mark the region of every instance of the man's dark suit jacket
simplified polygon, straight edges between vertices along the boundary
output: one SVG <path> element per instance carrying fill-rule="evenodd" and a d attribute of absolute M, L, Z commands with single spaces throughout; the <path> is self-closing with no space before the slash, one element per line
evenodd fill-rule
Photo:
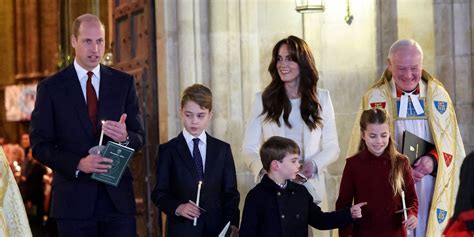
<path fill-rule="evenodd" d="M 30 134 L 34 158 L 50 168 L 54 171 L 52 190 L 51 216 L 57 218 L 63 218 L 86 219 L 92 216 L 95 206 L 99 183 L 91 179 L 90 175 L 80 172 L 76 178 L 76 172 L 80 159 L 88 155 L 88 150 L 99 143 L 99 134 L 93 134 L 92 124 L 89 120 L 87 106 L 74 65 L 71 65 L 47 79 L 40 82 L 37 89 L 37 97 L 31 119 Z M 126 124 L 130 142 L 128 146 L 136 150 L 142 147 L 144 140 L 144 132 L 133 76 L 103 65 L 100 65 L 100 83 L 98 101 L 98 120 L 111 120 L 118 121 L 123 112 L 127 114 Z M 127 214 L 136 213 L 131 171 L 127 167 L 118 187 L 105 185 L 107 191 L 116 208 L 122 213 Z M 98 122 L 97 131 L 101 131 L 101 123 Z M 105 135 L 103 145 L 110 139 Z"/>
<path fill-rule="evenodd" d="M 238 226 L 239 222 L 239 211 L 238 206 L 240 197 L 237 189 L 236 172 L 230 145 L 207 134 L 207 147 L 204 178 L 203 179 L 199 206 L 207 210 L 198 219 L 196 227 L 193 227 L 193 221 L 175 215 L 175 211 L 180 204 L 187 203 L 189 200 L 196 201 L 198 183 L 199 179 L 192 156 L 184 137 L 181 132 L 177 137 L 164 144 L 160 145 L 157 164 L 157 181 L 152 196 L 154 203 L 163 211 L 167 214 L 167 230 L 168 236 L 217 236 L 229 220 L 232 225 Z"/>

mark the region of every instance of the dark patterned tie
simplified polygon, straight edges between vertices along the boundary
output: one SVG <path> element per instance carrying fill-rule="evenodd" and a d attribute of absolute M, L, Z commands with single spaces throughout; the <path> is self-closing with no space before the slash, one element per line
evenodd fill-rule
<path fill-rule="evenodd" d="M 93 72 L 89 71 L 90 72 L 87 72 L 88 79 L 86 85 L 86 94 L 87 100 L 88 112 L 89 118 L 93 126 L 92 130 L 95 135 L 97 128 L 97 96 L 94 88 L 92 84 L 92 80 Z"/>
<path fill-rule="evenodd" d="M 196 167 L 199 178 L 201 181 L 203 178 L 203 166 L 202 157 L 199 149 L 199 145 L 200 139 L 198 138 L 193 138 L 193 144 L 194 142 L 193 151 L 193 157 Z"/>

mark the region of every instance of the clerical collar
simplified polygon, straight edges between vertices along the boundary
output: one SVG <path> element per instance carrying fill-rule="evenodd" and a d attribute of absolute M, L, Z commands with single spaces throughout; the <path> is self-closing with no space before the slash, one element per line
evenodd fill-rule
<path fill-rule="evenodd" d="M 418 84 L 416 88 L 409 92 L 403 91 L 395 85 L 397 94 L 397 97 L 400 98 L 400 102 L 398 112 L 398 117 L 401 118 L 406 118 L 408 114 L 408 110 L 410 110 L 414 109 L 417 115 L 422 115 L 424 112 L 423 106 L 421 104 L 419 100 L 420 89 L 420 85 Z M 411 100 L 411 103 L 408 101 Z M 411 104 L 411 106 L 408 105 Z"/>
<path fill-rule="evenodd" d="M 404 94 L 408 94 L 419 95 L 420 93 L 420 85 L 418 84 L 416 88 L 409 92 L 405 91 L 404 91 L 397 86 L 395 86 L 396 88 L 396 95 L 397 97 L 401 97 Z"/>

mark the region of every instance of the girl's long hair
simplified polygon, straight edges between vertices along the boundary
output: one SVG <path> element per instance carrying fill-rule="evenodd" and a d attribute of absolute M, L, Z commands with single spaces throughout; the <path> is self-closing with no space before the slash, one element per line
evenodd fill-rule
<path fill-rule="evenodd" d="M 389 176 L 389 181 L 392 187 L 394 194 L 400 193 L 404 188 L 405 182 L 404 184 L 403 165 L 403 159 L 407 159 L 405 156 L 398 152 L 391 134 L 389 138 L 389 143 L 386 149 L 388 149 L 390 157 L 391 164 L 391 168 Z M 368 124 L 390 124 L 391 120 L 389 114 L 383 109 L 376 108 L 363 111 L 360 120 L 361 135 L 366 131 Z M 359 145 L 359 151 L 366 149 L 365 141 L 361 138 Z"/>
<path fill-rule="evenodd" d="M 272 53 L 272 58 L 268 70 L 271 75 L 272 79 L 271 83 L 265 88 L 262 94 L 263 108 L 261 115 L 265 115 L 265 122 L 274 122 L 281 126 L 279 119 L 283 112 L 284 123 L 290 128 L 292 127 L 288 120 L 291 109 L 291 103 L 286 93 L 284 83 L 280 77 L 276 66 L 278 59 L 278 53 L 281 46 L 285 44 L 287 45 L 291 60 L 297 63 L 300 69 L 300 73 L 299 92 L 301 96 L 301 106 L 300 104 L 301 117 L 310 130 L 318 128 L 322 128 L 321 108 L 317 94 L 317 83 L 319 79 L 318 73 L 313 56 L 308 45 L 305 41 L 295 36 L 291 36 L 281 40 L 274 46 Z"/>

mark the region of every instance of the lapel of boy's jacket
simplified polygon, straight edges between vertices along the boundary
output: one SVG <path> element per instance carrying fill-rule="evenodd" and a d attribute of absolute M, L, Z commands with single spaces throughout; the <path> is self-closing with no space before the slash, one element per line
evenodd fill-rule
<path fill-rule="evenodd" d="M 182 161 L 188 169 L 194 180 L 198 181 L 198 176 L 195 163 L 187 145 L 184 137 L 181 132 L 177 138 L 177 148 L 178 156 Z"/>
<path fill-rule="evenodd" d="M 218 157 L 219 152 L 218 151 L 220 150 L 215 138 L 211 137 L 210 135 L 206 133 L 207 138 L 206 151 L 206 158 L 204 174 L 204 180 L 211 178 L 209 176 L 214 173 L 213 172 L 214 167 L 220 158 L 221 157 Z"/>

